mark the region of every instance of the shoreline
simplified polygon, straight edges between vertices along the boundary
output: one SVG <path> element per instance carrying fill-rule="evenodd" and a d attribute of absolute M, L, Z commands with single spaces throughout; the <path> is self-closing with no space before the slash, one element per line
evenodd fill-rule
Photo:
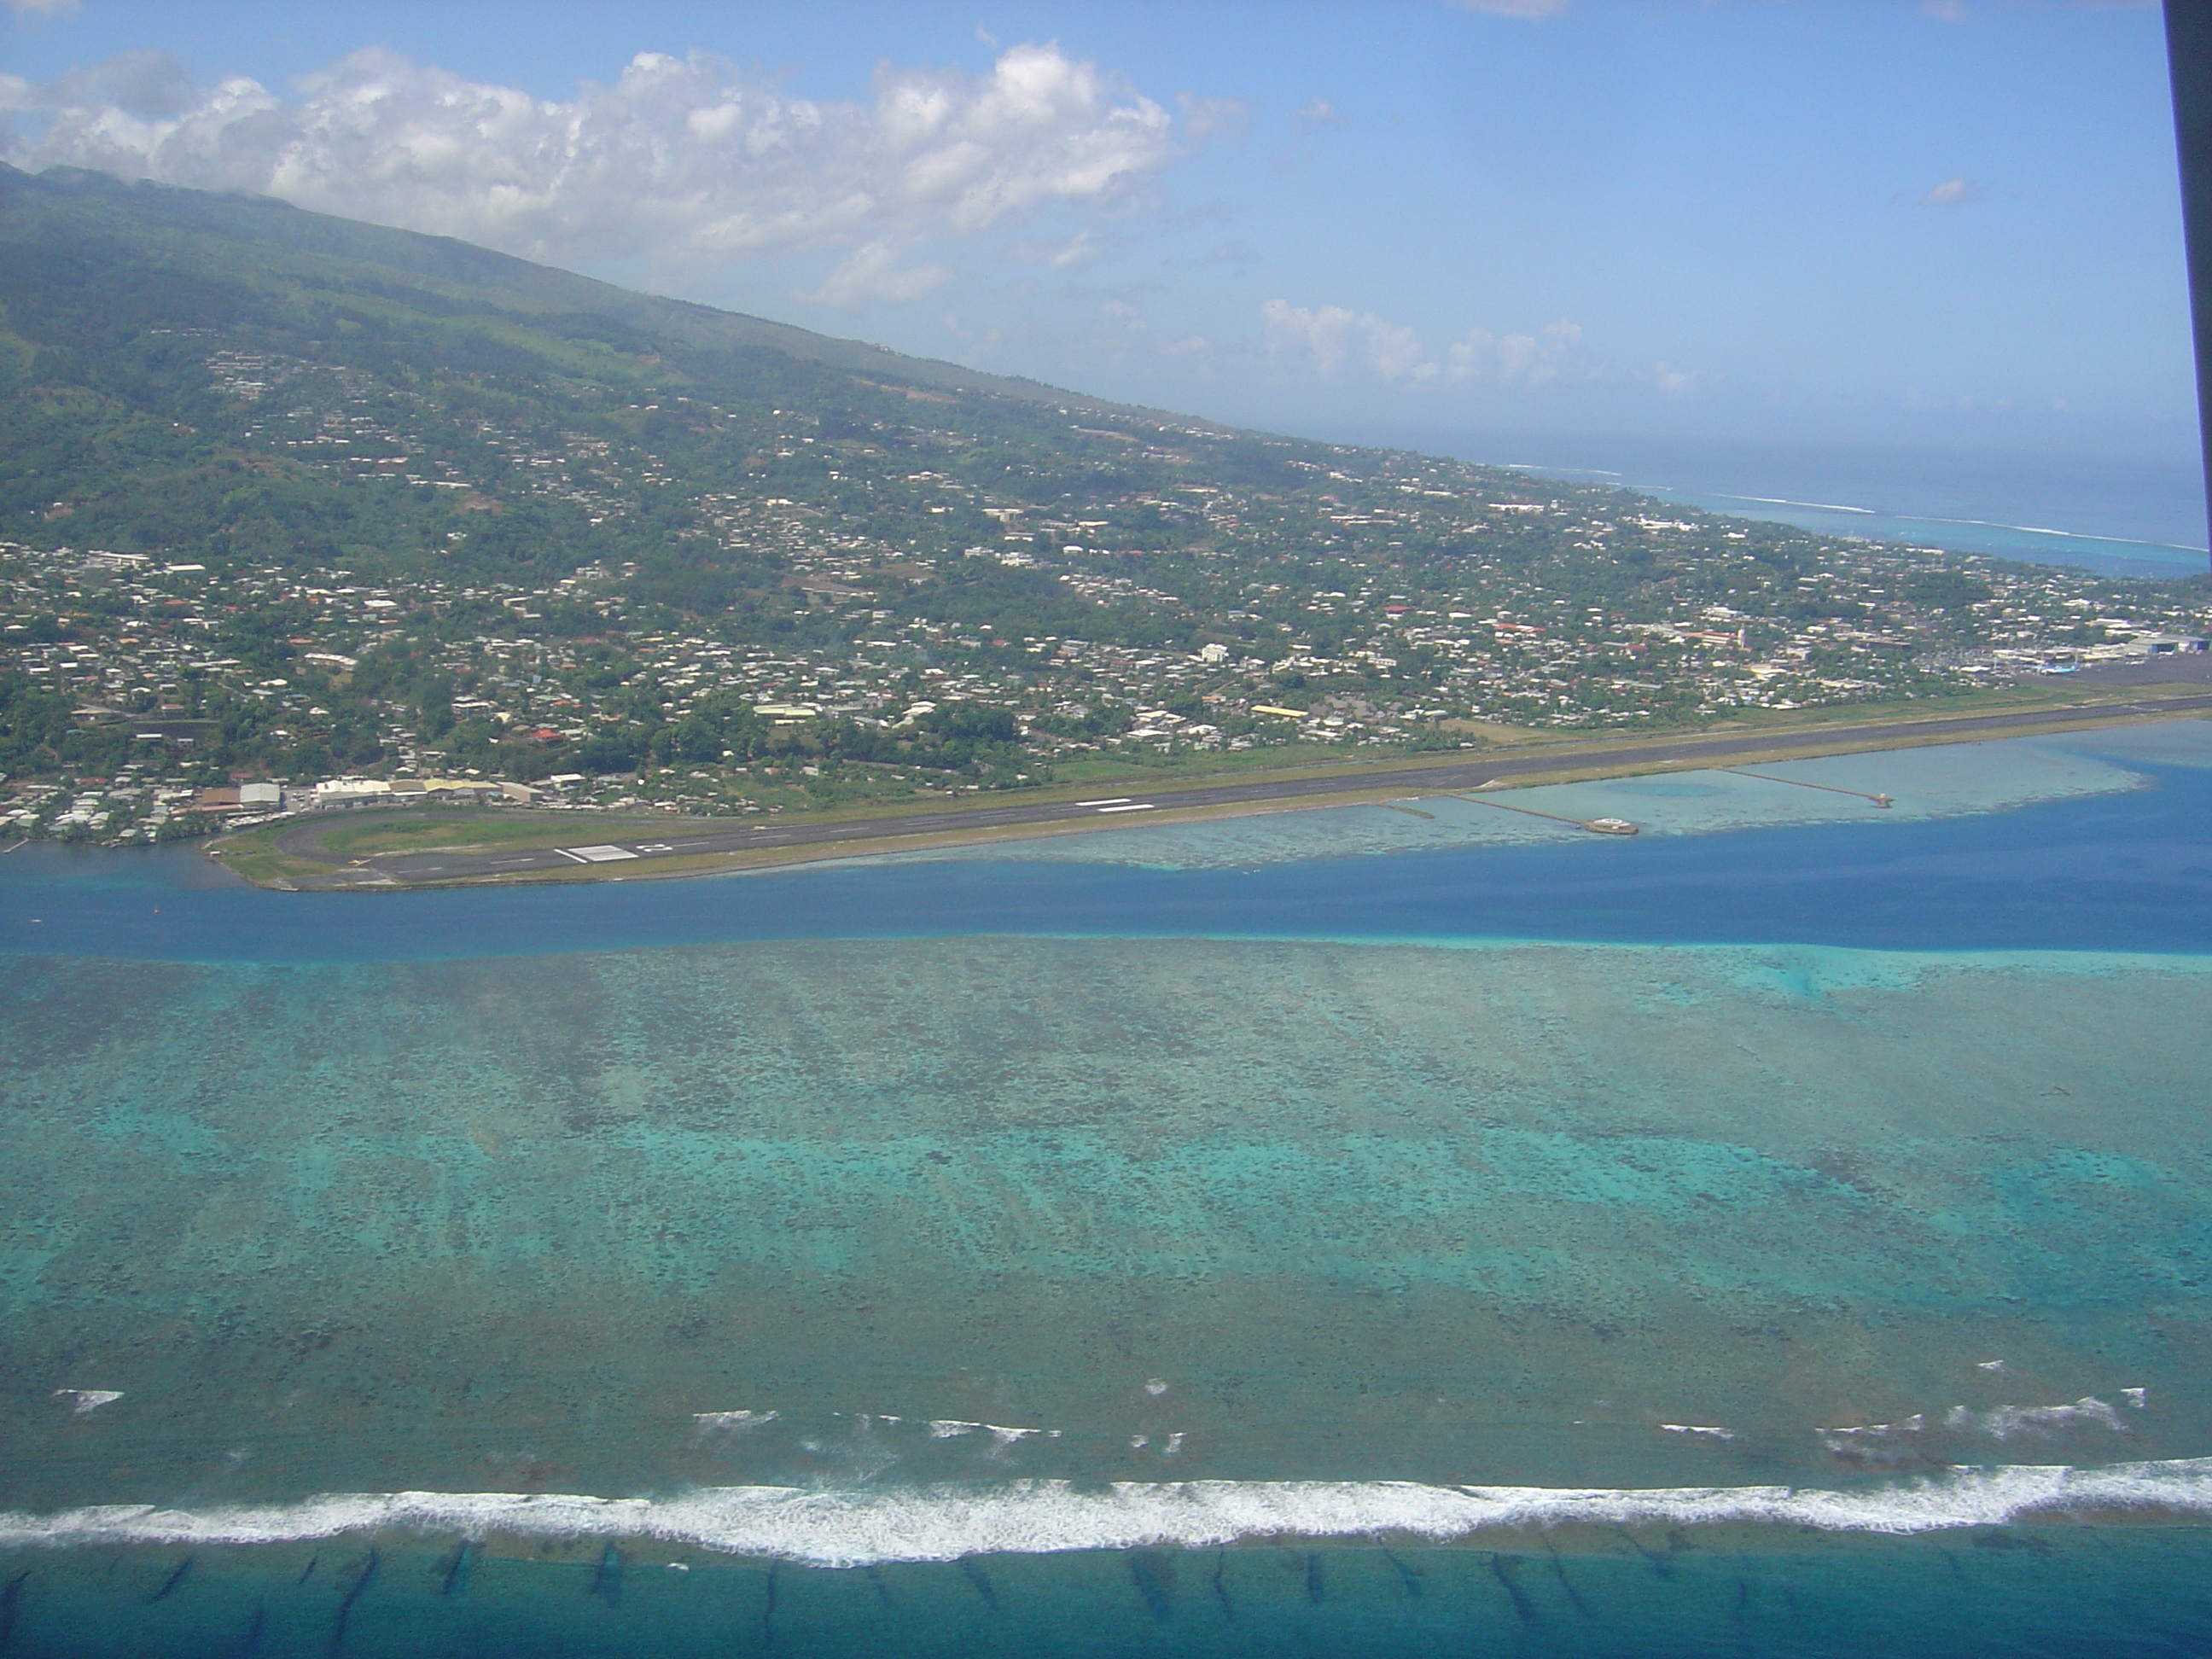
<path fill-rule="evenodd" d="M 548 822 L 497 809 L 439 818 L 351 813 L 268 825 L 215 840 L 204 850 L 244 881 L 270 890 L 375 892 L 685 878 L 1084 834 L 1144 824 L 1188 824 L 1356 805 L 1388 805 L 1469 792 L 1507 793 L 1522 787 L 2045 735 L 2212 714 L 2212 696 L 2197 684 L 2142 687 L 2125 700 L 1843 725 L 1832 720 L 1778 730 L 1711 732 L 1609 744 L 1603 738 L 1400 758 L 1346 769 L 1308 767 L 1267 775 L 1191 779 L 1151 791 L 1125 781 L 1127 795 L 1073 800 L 1081 786 L 868 816 L 850 810 L 738 823 L 724 818 L 611 820 L 574 813 Z M 335 831 L 386 826 L 416 835 L 416 845 L 331 854 L 321 843 Z M 452 837 L 428 845 L 419 830 L 452 826 Z M 480 827 L 506 831 L 488 840 L 473 833 Z"/>
<path fill-rule="evenodd" d="M 1818 1535 L 1828 1543 L 1896 1544 L 1990 1528 L 2207 1528 L 2207 1459 L 2187 1458 L 2094 1465 L 2009 1463 L 1950 1466 L 1939 1474 L 1820 1486 L 1768 1483 L 1603 1487 L 1537 1486 L 1386 1479 L 1080 1481 L 1063 1478 L 827 1492 L 786 1485 L 699 1487 L 662 1497 L 420 1490 L 319 1493 L 291 1500 L 206 1504 L 104 1504 L 38 1514 L 0 1511 L 0 1552 L 183 1548 L 253 1552 L 349 1540 L 434 1550 L 463 1540 L 510 1559 L 578 1559 L 617 1544 L 667 1557 L 781 1563 L 832 1571 L 1146 1548 L 1195 1551 L 1301 1544 L 1342 1548 L 1568 1549 L 1576 1554 L 1648 1554 L 1637 1533 L 1671 1539 L 1689 1529 L 1743 1549 Z"/>

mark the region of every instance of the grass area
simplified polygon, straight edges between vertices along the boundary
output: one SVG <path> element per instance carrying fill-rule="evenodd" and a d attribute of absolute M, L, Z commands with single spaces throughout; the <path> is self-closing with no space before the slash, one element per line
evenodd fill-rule
<path fill-rule="evenodd" d="M 1235 752 L 1202 750 L 1177 754 L 1089 756 L 1054 761 L 1053 787 L 1147 780 L 1164 775 L 1177 777 L 1247 774 L 1316 766 L 1346 765 L 1401 758 L 1403 751 L 1364 749 L 1350 744 L 1294 744 Z M 1435 751 L 1446 755 L 1462 751 Z"/>
<path fill-rule="evenodd" d="M 1073 800 L 1112 785 L 1195 783 L 1226 776 L 1253 782 L 1334 776 L 1346 783 L 1328 801 L 1346 804 L 1369 779 L 1377 797 L 1390 792 L 1393 773 L 1536 750 L 1557 750 L 1557 766 L 1514 776 L 1517 787 L 1621 772 L 1620 760 L 1593 768 L 1577 758 L 1596 749 L 1612 752 L 1706 734 L 1769 738 L 1759 751 L 1768 761 L 1850 750 L 1858 740 L 1853 729 L 1870 724 L 2078 708 L 2085 722 L 2118 704 L 2154 703 L 2166 696 L 2203 692 L 2203 684 L 2057 689 L 2008 687 L 1955 696 L 1795 711 L 1760 711 L 1724 724 L 1631 733 L 1616 731 L 1528 732 L 1524 741 L 1474 749 L 1376 755 L 1337 745 L 1303 745 L 1230 756 L 1213 754 L 1159 757 L 1149 763 L 1109 759 L 1084 776 L 1066 767 L 1053 783 L 1016 791 L 965 792 L 896 801 L 863 800 L 772 817 L 698 818 L 665 814 L 528 811 L 513 808 L 420 808 L 334 815 L 334 821 L 290 820 L 257 828 L 218 843 L 228 867 L 249 879 L 270 885 L 330 877 L 335 866 L 385 854 L 479 848 L 526 850 L 754 823 L 882 821 L 886 838 L 899 837 L 899 818 L 1024 801 Z M 870 845 L 858 842 L 656 863 L 654 875 L 806 858 L 851 856 Z M 997 828 L 933 831 L 929 844 L 1044 833 L 1041 826 Z M 1705 760 L 1653 756 L 1653 770 L 1709 764 Z M 1933 741 L 1982 741 L 1989 733 L 1965 733 Z M 605 872 L 579 868 L 569 878 L 604 879 Z M 1194 809 L 1236 814 L 1247 807 Z"/>
<path fill-rule="evenodd" d="M 1025 788 L 848 800 L 810 809 L 798 805 L 786 814 L 704 817 L 651 813 L 551 812 L 506 808 L 420 808 L 348 812 L 328 822 L 291 820 L 258 828 L 220 842 L 232 867 L 244 871 L 240 860 L 281 854 L 280 838 L 289 850 L 293 865 L 278 874 L 327 873 L 326 866 L 387 854 L 484 847 L 526 850 L 713 827 L 719 830 L 799 818 L 821 823 L 903 817 L 1005 805 L 1010 799 L 1045 801 L 1074 799 L 1115 783 L 1191 781 L 1226 773 L 1244 776 L 1304 775 L 1382 758 L 1340 745 L 1300 745 L 1231 757 L 1212 754 L 1158 757 L 1150 763 L 1117 759 L 1071 778 L 1066 769 L 1051 783 Z M 299 854 L 309 854 L 322 863 L 301 863 Z"/>
<path fill-rule="evenodd" d="M 2178 682 L 2169 685 L 2007 686 L 1927 697 L 1904 698 L 1785 710 L 1762 708 L 1747 710 L 1716 724 L 1681 729 L 1729 732 L 1775 726 L 1802 728 L 1898 720 L 1954 718 L 1961 715 L 2033 710 L 2074 704 L 2099 706 L 2206 690 L 2202 683 Z"/>
<path fill-rule="evenodd" d="M 507 809 L 443 808 L 348 813 L 332 822 L 293 819 L 261 826 L 215 843 L 231 868 L 254 879 L 264 865 L 285 878 L 327 875 L 331 866 L 383 854 L 453 849 L 465 847 L 526 850 L 698 828 L 702 820 L 662 816 L 555 813 Z"/>
<path fill-rule="evenodd" d="M 268 844 L 250 844 L 243 837 L 221 848 L 222 864 L 234 873 L 259 886 L 271 886 L 316 880 L 329 874 L 327 865 L 297 859 Z"/>
<path fill-rule="evenodd" d="M 564 814 L 558 817 L 509 809 L 440 811 L 367 813 L 324 830 L 313 841 L 319 851 L 347 860 L 373 854 L 449 848 L 462 842 L 520 848 L 602 839 L 605 833 L 662 829 L 695 820 L 592 814 L 580 830 L 578 815 Z"/>
<path fill-rule="evenodd" d="M 1786 731 L 2050 708 L 2061 706 L 2124 703 L 2206 689 L 2198 683 L 2179 682 L 2169 686 L 2007 686 L 1942 696 L 1826 705 L 1811 708 L 1745 710 L 1725 718 L 1631 729 L 1517 727 L 1491 722 L 1448 722 L 1446 727 L 1480 739 L 1477 748 L 1416 751 L 1375 750 L 1346 744 L 1293 744 L 1231 754 L 1201 752 L 1172 756 L 1098 756 L 1055 763 L 1055 781 L 1044 793 L 1074 786 L 1218 776 L 1308 775 L 1323 771 L 1370 767 L 1378 771 L 1477 760 L 1484 754 L 1557 746 L 1564 750 L 1665 742 L 1702 734 L 1740 733 L 1771 728 Z"/>

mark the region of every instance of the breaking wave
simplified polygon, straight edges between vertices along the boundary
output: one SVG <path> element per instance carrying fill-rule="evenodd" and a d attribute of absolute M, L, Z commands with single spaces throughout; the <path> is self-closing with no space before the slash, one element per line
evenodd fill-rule
<path fill-rule="evenodd" d="M 1845 1455 L 1874 1443 L 1927 1434 L 1934 1428 L 2004 1440 L 2024 1435 L 2039 1437 L 2072 1428 L 2100 1428 L 2117 1433 L 2129 1432 L 2129 1425 L 2112 1404 L 2094 1395 L 2069 1403 L 2037 1407 L 2002 1404 L 1982 1411 L 1956 1405 L 1934 1420 L 1923 1413 L 1893 1422 L 1834 1427 L 1816 1431 L 1830 1453 Z M 2148 1389 L 2137 1387 L 2119 1391 L 2127 1407 L 2139 1412 L 2147 1407 Z M 1726 1432 L 1663 1424 L 1658 1426 L 1677 1431 L 1705 1434 Z M 1983 1363 L 1978 1369 L 2002 1370 L 2002 1361 Z"/>
<path fill-rule="evenodd" d="M 0 1548 L 282 1544 L 376 1533 L 544 1540 L 633 1540 L 828 1566 L 1134 1547 L 1201 1547 L 1262 1540 L 1398 1537 L 1444 1543 L 1507 1530 L 1569 1526 L 1768 1526 L 1893 1535 L 2124 1512 L 2177 1519 L 2212 1518 L 2212 1457 L 2080 1468 L 2057 1465 L 1961 1468 L 1913 1481 L 1843 1490 L 1761 1486 L 1607 1489 L 1437 1486 L 1404 1482 L 1188 1481 L 1085 1487 L 1052 1480 L 987 1486 L 830 1492 L 766 1486 L 712 1488 L 658 1499 L 485 1493 L 324 1494 L 290 1503 L 186 1510 L 140 1504 L 88 1506 L 43 1515 L 0 1512 Z"/>

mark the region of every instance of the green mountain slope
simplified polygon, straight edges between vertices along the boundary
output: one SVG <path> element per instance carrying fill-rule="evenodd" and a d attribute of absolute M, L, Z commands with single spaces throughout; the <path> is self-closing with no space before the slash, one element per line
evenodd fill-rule
<path fill-rule="evenodd" d="M 526 538 L 541 570 L 606 557 L 658 556 L 702 490 L 776 483 L 816 495 L 832 467 L 776 465 L 774 453 L 798 414 L 829 439 L 908 422 L 918 403 L 958 436 L 1057 452 L 1073 408 L 1097 416 L 1117 412 L 1094 400 L 757 319 L 640 295 L 459 243 L 309 214 L 271 201 L 126 184 L 84 172 L 31 175 L 0 169 L 0 532 L 36 538 L 51 514 L 67 516 L 72 540 L 201 556 L 354 562 L 389 573 L 436 553 L 447 568 L 455 504 L 363 484 L 326 465 L 301 465 L 301 433 L 272 424 L 252 383 L 278 369 L 288 408 L 370 401 L 366 427 L 434 460 L 504 507 L 522 506 L 484 425 L 551 440 L 574 432 L 626 451 L 649 442 L 653 461 L 629 470 L 643 489 L 615 480 L 616 513 L 563 512 L 543 500 L 471 567 L 489 574 Z M 222 357 L 256 359 L 225 382 Z M 319 437 L 318 463 L 339 459 L 326 430 Z"/>
<path fill-rule="evenodd" d="M 668 805 L 849 798 L 958 774 L 981 789 L 1221 749 L 1462 744 L 1468 720 L 1633 729 L 1727 714 L 1951 689 L 2050 654 L 2098 647 L 2112 619 L 2195 631 L 2191 595 L 1855 544 L 1450 461 L 1243 433 L 622 289 L 456 242 L 310 214 L 270 201 L 0 167 L 0 772 L 52 777 L 189 763 L 210 777 L 398 765 L 529 778 L 585 773 Z"/>
<path fill-rule="evenodd" d="M 179 190 L 66 167 L 33 176 L 0 164 L 0 206 L 9 241 L 42 245 L 119 266 L 159 270 L 171 279 L 195 276 L 212 287 L 241 286 L 274 300 L 294 289 L 321 294 L 365 319 L 395 304 L 424 321 L 439 319 L 450 329 L 512 339 L 512 330 L 542 331 L 549 343 L 576 338 L 579 317 L 602 318 L 702 352 L 765 348 L 859 374 L 1065 404 L 1078 394 L 815 333 L 787 325 L 635 292 L 462 242 L 307 212 L 273 198 Z"/>

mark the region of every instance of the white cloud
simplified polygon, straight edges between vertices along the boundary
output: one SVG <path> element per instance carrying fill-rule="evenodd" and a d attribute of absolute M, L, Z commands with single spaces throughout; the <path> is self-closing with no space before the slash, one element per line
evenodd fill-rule
<path fill-rule="evenodd" d="M 1540 20 L 1558 14 L 1566 9 L 1571 0 L 1449 0 L 1457 9 L 1530 20 Z"/>
<path fill-rule="evenodd" d="M 1054 270 L 1076 270 L 1096 262 L 1106 252 L 1091 232 L 1085 230 L 1063 240 L 1043 243 L 1024 242 L 1010 250 L 1012 258 L 1024 263 L 1042 264 Z"/>
<path fill-rule="evenodd" d="M 1972 15 L 1971 7 L 1964 0 L 1923 0 L 1919 9 L 1923 15 L 1944 22 L 1957 23 L 1967 21 Z"/>
<path fill-rule="evenodd" d="M 1291 118 L 1293 125 L 1304 131 L 1342 125 L 1343 118 L 1331 100 L 1320 95 L 1316 95 L 1294 112 Z"/>
<path fill-rule="evenodd" d="M 1222 98 L 1201 98 L 1185 93 L 1178 94 L 1178 103 L 1190 142 L 1196 144 L 1218 135 L 1231 135 L 1241 132 L 1249 125 L 1249 104 L 1239 100 Z"/>
<path fill-rule="evenodd" d="M 797 292 L 795 297 L 824 305 L 849 306 L 875 301 L 903 302 L 915 300 L 939 287 L 951 273 L 941 266 L 926 265 L 899 270 L 896 252 L 883 242 L 871 242 L 858 249 L 835 268 L 816 290 Z"/>
<path fill-rule="evenodd" d="M 1348 368 L 1388 381 L 1407 377 L 1434 378 L 1437 365 L 1427 360 L 1414 331 L 1368 313 L 1355 313 L 1342 307 L 1298 307 L 1275 298 L 1262 304 L 1261 314 L 1272 346 L 1310 357 L 1322 379 L 1332 378 Z"/>
<path fill-rule="evenodd" d="M 1068 58 L 1053 43 L 1009 47 L 986 73 L 884 66 L 865 102 L 802 100 L 720 58 L 640 53 L 611 86 L 586 85 L 572 100 L 546 100 L 375 49 L 360 51 L 302 80 L 289 100 L 243 77 L 195 87 L 172 58 L 143 53 L 40 87 L 16 82 L 5 101 L 32 131 L 0 131 L 0 155 L 20 167 L 73 165 L 185 185 L 270 194 L 311 208 L 464 238 L 533 257 L 589 260 L 609 252 L 725 258 L 827 247 L 857 251 L 823 283 L 823 294 L 913 297 L 942 278 L 930 268 L 899 271 L 891 252 L 933 239 L 980 234 L 1048 206 L 1111 202 L 1163 168 L 1177 151 L 1176 125 L 1165 110 L 1096 64 Z"/>
<path fill-rule="evenodd" d="M 1536 386 L 1577 368 L 1583 334 L 1579 325 L 1562 319 L 1530 333 L 1495 334 L 1481 327 L 1470 328 L 1437 358 L 1429 355 L 1413 330 L 1373 314 L 1334 306 L 1301 308 L 1278 298 L 1262 304 L 1261 314 L 1273 355 L 1307 361 L 1322 379 L 1332 379 L 1348 373 L 1389 382 Z"/>
<path fill-rule="evenodd" d="M 1451 380 L 1505 385 L 1538 386 L 1558 378 L 1582 343 L 1582 328 L 1563 319 L 1547 325 L 1536 334 L 1514 333 L 1498 337 L 1480 327 L 1471 329 L 1445 352 L 1446 374 Z"/>
<path fill-rule="evenodd" d="M 1978 182 L 1963 178 L 1954 178 L 1936 185 L 1918 198 L 1919 205 L 1945 207 L 1963 205 L 1977 199 L 1984 193 L 1984 187 Z"/>
<path fill-rule="evenodd" d="M 79 0 L 0 0 L 10 12 L 19 15 L 56 15 L 75 11 Z"/>

